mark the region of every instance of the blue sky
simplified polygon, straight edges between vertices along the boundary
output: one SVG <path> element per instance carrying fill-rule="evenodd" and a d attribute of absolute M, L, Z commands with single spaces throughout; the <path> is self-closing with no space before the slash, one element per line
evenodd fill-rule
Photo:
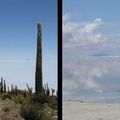
<path fill-rule="evenodd" d="M 44 82 L 48 82 L 50 85 L 50 87 L 56 88 L 57 86 L 57 1 L 55 0 L 50 1 L 48 0 L 22 0 L 18 1 L 14 0 L 8 1 L 10 0 L 0 0 L 0 76 L 3 76 L 9 86 L 12 82 L 12 84 L 16 84 L 21 88 L 26 88 L 25 82 L 26 83 L 27 82 L 30 86 L 34 88 L 34 78 L 36 53 L 37 33 L 37 24 L 39 21 L 43 24 L 42 25 L 43 55 L 43 78 Z M 26 60 L 29 59 L 29 61 Z"/>
<path fill-rule="evenodd" d="M 120 88 L 120 78 L 119 74 L 120 68 L 119 64 L 120 58 L 120 17 L 119 13 L 120 9 L 119 4 L 120 6 L 120 1 L 118 0 L 112 1 L 114 0 L 77 0 L 71 1 L 73 0 L 64 0 L 63 3 L 63 91 L 65 97 L 70 98 L 76 98 L 76 99 L 80 97 L 80 94 L 84 95 L 87 94 L 89 95 L 90 92 L 97 93 L 103 93 L 105 90 L 118 89 Z"/>
<path fill-rule="evenodd" d="M 92 20 L 96 17 L 101 17 L 105 20 L 108 21 L 112 21 L 113 23 L 113 21 L 117 22 L 115 21 L 120 21 L 120 16 L 118 14 L 120 1 L 118 0 L 112 1 L 114 0 L 100 0 L 102 1 L 94 0 L 73 0 L 75 1 L 69 0 L 64 0 L 63 3 L 63 13 L 70 13 L 74 15 L 75 16 L 77 16 L 77 19 L 74 19 L 79 22 L 85 20 Z"/>

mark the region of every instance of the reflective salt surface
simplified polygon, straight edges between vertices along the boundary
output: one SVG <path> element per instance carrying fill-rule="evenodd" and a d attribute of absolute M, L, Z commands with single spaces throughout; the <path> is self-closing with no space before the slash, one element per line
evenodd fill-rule
<path fill-rule="evenodd" d="M 64 61 L 63 66 L 63 98 L 66 100 L 73 100 L 95 102 L 120 102 L 120 57 L 116 57 L 112 56 L 113 57 L 105 56 L 89 56 L 85 57 L 81 56 L 83 57 L 76 60 L 70 60 Z"/>

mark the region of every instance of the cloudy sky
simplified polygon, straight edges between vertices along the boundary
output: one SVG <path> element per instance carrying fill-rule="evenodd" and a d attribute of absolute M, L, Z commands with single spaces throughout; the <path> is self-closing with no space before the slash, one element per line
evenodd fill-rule
<path fill-rule="evenodd" d="M 63 5 L 63 91 L 64 97 L 71 98 L 80 97 L 80 95 L 83 95 L 88 94 L 91 92 L 97 93 L 101 93 L 105 91 L 105 90 L 118 89 L 120 88 L 120 78 L 119 74 L 120 70 L 120 62 L 119 64 L 120 58 L 120 16 L 118 11 L 120 10 L 119 6 L 120 2 L 119 0 L 114 1 L 110 0 L 103 0 L 99 1 L 95 0 L 73 0 L 75 1 L 69 0 L 64 0 Z"/>
<path fill-rule="evenodd" d="M 26 87 L 26 83 L 28 83 L 34 90 L 35 78 L 35 66 L 37 38 L 37 23 L 40 22 L 42 23 L 42 38 L 43 44 L 42 42 L 43 48 L 43 79 L 44 83 L 47 82 L 49 83 L 50 87 L 55 88 L 57 87 L 57 4 L 56 0 L 48 1 L 50 0 L 0 0 L 0 77 L 3 77 L 6 81 L 7 85 L 11 84 L 15 85 L 17 84 L 19 89 L 20 88 L 25 89 Z"/>

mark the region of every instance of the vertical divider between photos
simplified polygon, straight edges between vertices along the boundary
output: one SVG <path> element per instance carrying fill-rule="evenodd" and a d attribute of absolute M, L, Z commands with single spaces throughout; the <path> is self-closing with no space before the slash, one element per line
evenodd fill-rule
<path fill-rule="evenodd" d="M 57 92 L 58 96 L 58 120 L 62 120 L 62 0 L 58 0 L 57 2 L 58 6 L 58 12 L 57 10 L 58 14 L 58 94 Z"/>

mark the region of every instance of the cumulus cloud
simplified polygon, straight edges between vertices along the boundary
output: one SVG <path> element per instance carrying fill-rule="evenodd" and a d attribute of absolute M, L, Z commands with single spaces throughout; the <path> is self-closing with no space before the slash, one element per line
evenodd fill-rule
<path fill-rule="evenodd" d="M 100 32 L 98 33 L 95 32 L 99 27 L 103 25 L 102 19 L 100 18 L 96 18 L 95 20 L 82 24 L 83 23 L 78 23 L 70 22 L 70 19 L 69 14 L 68 16 L 67 14 L 63 16 L 63 47 L 66 48 L 73 48 L 87 45 L 92 44 L 99 44 L 103 43 L 106 39 Z"/>
<path fill-rule="evenodd" d="M 111 35 L 109 32 L 103 32 L 99 31 L 99 28 L 107 24 L 105 23 L 107 22 L 103 22 L 102 18 L 96 18 L 90 21 L 82 23 L 73 22 L 70 18 L 73 17 L 69 14 L 66 14 L 63 18 L 63 70 L 63 94 L 65 93 L 64 92 L 70 95 L 72 90 L 72 95 L 85 91 L 92 91 L 100 93 L 104 91 L 106 89 L 114 88 L 119 86 L 118 84 L 111 82 L 111 83 L 108 81 L 113 81 L 113 77 L 115 78 L 114 80 L 116 80 L 119 75 L 120 67 L 119 59 L 120 47 L 120 35 L 119 33 L 115 34 L 113 31 Z M 97 55 L 97 53 L 99 57 L 106 57 L 104 58 L 100 58 L 100 61 L 91 60 L 91 57 L 96 57 L 92 55 Z M 100 53 L 103 53 L 103 56 L 99 56 Z M 105 60 L 109 58 L 111 58 L 111 60 Z M 79 61 L 80 62 L 75 62 L 75 61 Z M 114 62 L 114 58 L 116 58 L 115 60 Z M 97 59 L 99 58 L 94 58 Z"/>
<path fill-rule="evenodd" d="M 83 88 L 87 89 L 91 89 L 95 91 L 99 91 L 102 90 L 103 86 L 101 84 L 97 83 L 96 79 L 94 78 L 100 78 L 104 75 L 108 73 L 105 67 L 100 68 L 96 67 L 93 67 L 89 65 L 89 67 L 87 64 L 83 64 L 79 63 L 79 64 L 76 63 L 72 64 L 74 63 L 68 65 L 64 64 L 63 75 L 63 88 L 66 89 L 71 89 L 69 90 L 74 89 L 72 90 Z"/>
<path fill-rule="evenodd" d="M 98 83 L 93 80 L 89 79 L 88 78 L 85 82 L 85 87 L 90 88 L 96 91 L 96 92 L 103 89 L 100 88 L 102 88 Z"/>
<path fill-rule="evenodd" d="M 64 26 L 63 24 L 63 32 L 64 34 L 68 34 L 71 33 L 71 34 L 77 30 L 79 30 L 80 26 L 76 23 L 67 22 Z"/>
<path fill-rule="evenodd" d="M 120 88 L 120 84 L 118 83 L 119 79 L 120 64 L 119 59 L 115 60 L 113 59 L 109 59 L 105 60 L 103 59 L 101 60 L 96 60 L 92 61 L 86 60 L 80 60 L 76 62 L 77 61 L 68 61 L 63 63 L 63 91 L 64 91 L 70 94 L 71 94 L 71 90 L 72 92 L 73 90 L 72 95 L 73 93 L 78 95 L 78 98 L 83 93 L 83 95 L 85 95 L 87 94 L 83 92 L 85 91 L 91 91 L 95 93 L 95 92 L 100 93 L 105 91 L 103 90 L 116 89 Z M 78 93 L 82 92 L 81 93 L 81 94 Z M 64 92 L 63 93 L 64 96 Z"/>
<path fill-rule="evenodd" d="M 82 32 L 88 33 L 92 33 L 95 29 L 100 28 L 98 27 L 102 25 L 102 19 L 100 18 L 96 18 L 94 21 L 87 23 L 86 24 L 82 30 Z"/>

